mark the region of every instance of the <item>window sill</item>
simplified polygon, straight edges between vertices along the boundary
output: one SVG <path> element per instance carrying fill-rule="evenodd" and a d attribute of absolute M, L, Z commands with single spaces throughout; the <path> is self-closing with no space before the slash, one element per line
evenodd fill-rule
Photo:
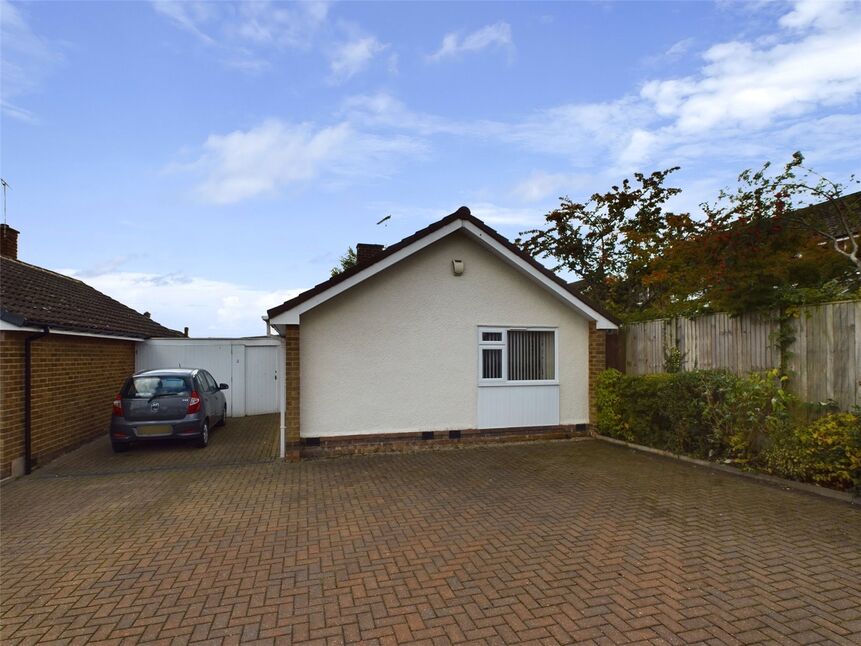
<path fill-rule="evenodd" d="M 559 386 L 559 380 L 533 380 L 531 381 L 503 381 L 495 382 L 481 381 L 478 383 L 478 387 L 508 387 L 531 386 Z"/>

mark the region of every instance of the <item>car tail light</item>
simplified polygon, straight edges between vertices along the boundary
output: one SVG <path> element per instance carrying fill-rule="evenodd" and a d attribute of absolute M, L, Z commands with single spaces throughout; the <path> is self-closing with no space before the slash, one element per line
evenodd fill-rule
<path fill-rule="evenodd" d="M 123 416 L 122 398 L 120 394 L 117 394 L 114 399 L 112 406 L 112 412 L 113 416 Z"/>
<path fill-rule="evenodd" d="M 187 414 L 195 413 L 200 411 L 201 403 L 200 397 L 197 391 L 192 391 L 189 401 L 188 405 Z"/>

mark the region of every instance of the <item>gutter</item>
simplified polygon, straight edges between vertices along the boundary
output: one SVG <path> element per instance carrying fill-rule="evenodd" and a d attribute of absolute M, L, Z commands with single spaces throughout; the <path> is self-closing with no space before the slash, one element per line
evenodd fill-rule
<path fill-rule="evenodd" d="M 32 470 L 32 457 L 31 453 L 32 435 L 31 394 L 32 396 L 32 351 L 31 346 L 32 342 L 49 335 L 49 329 L 46 325 L 40 333 L 25 337 L 24 348 L 24 435 L 24 443 L 25 475 L 29 475 Z"/>

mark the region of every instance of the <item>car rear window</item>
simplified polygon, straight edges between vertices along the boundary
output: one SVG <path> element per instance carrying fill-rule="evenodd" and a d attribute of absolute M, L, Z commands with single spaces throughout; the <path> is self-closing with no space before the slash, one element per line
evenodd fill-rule
<path fill-rule="evenodd" d="M 191 392 L 189 381 L 183 376 L 141 376 L 130 379 L 123 392 L 123 398 L 150 398 L 154 396 L 189 396 Z"/>

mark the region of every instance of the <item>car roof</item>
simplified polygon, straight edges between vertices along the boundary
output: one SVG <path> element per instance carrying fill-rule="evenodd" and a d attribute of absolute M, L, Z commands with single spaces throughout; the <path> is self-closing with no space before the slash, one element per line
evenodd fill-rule
<path fill-rule="evenodd" d="M 134 374 L 134 376 L 150 376 L 173 375 L 190 376 L 199 370 L 198 368 L 172 368 L 168 369 L 153 369 L 141 371 Z"/>

